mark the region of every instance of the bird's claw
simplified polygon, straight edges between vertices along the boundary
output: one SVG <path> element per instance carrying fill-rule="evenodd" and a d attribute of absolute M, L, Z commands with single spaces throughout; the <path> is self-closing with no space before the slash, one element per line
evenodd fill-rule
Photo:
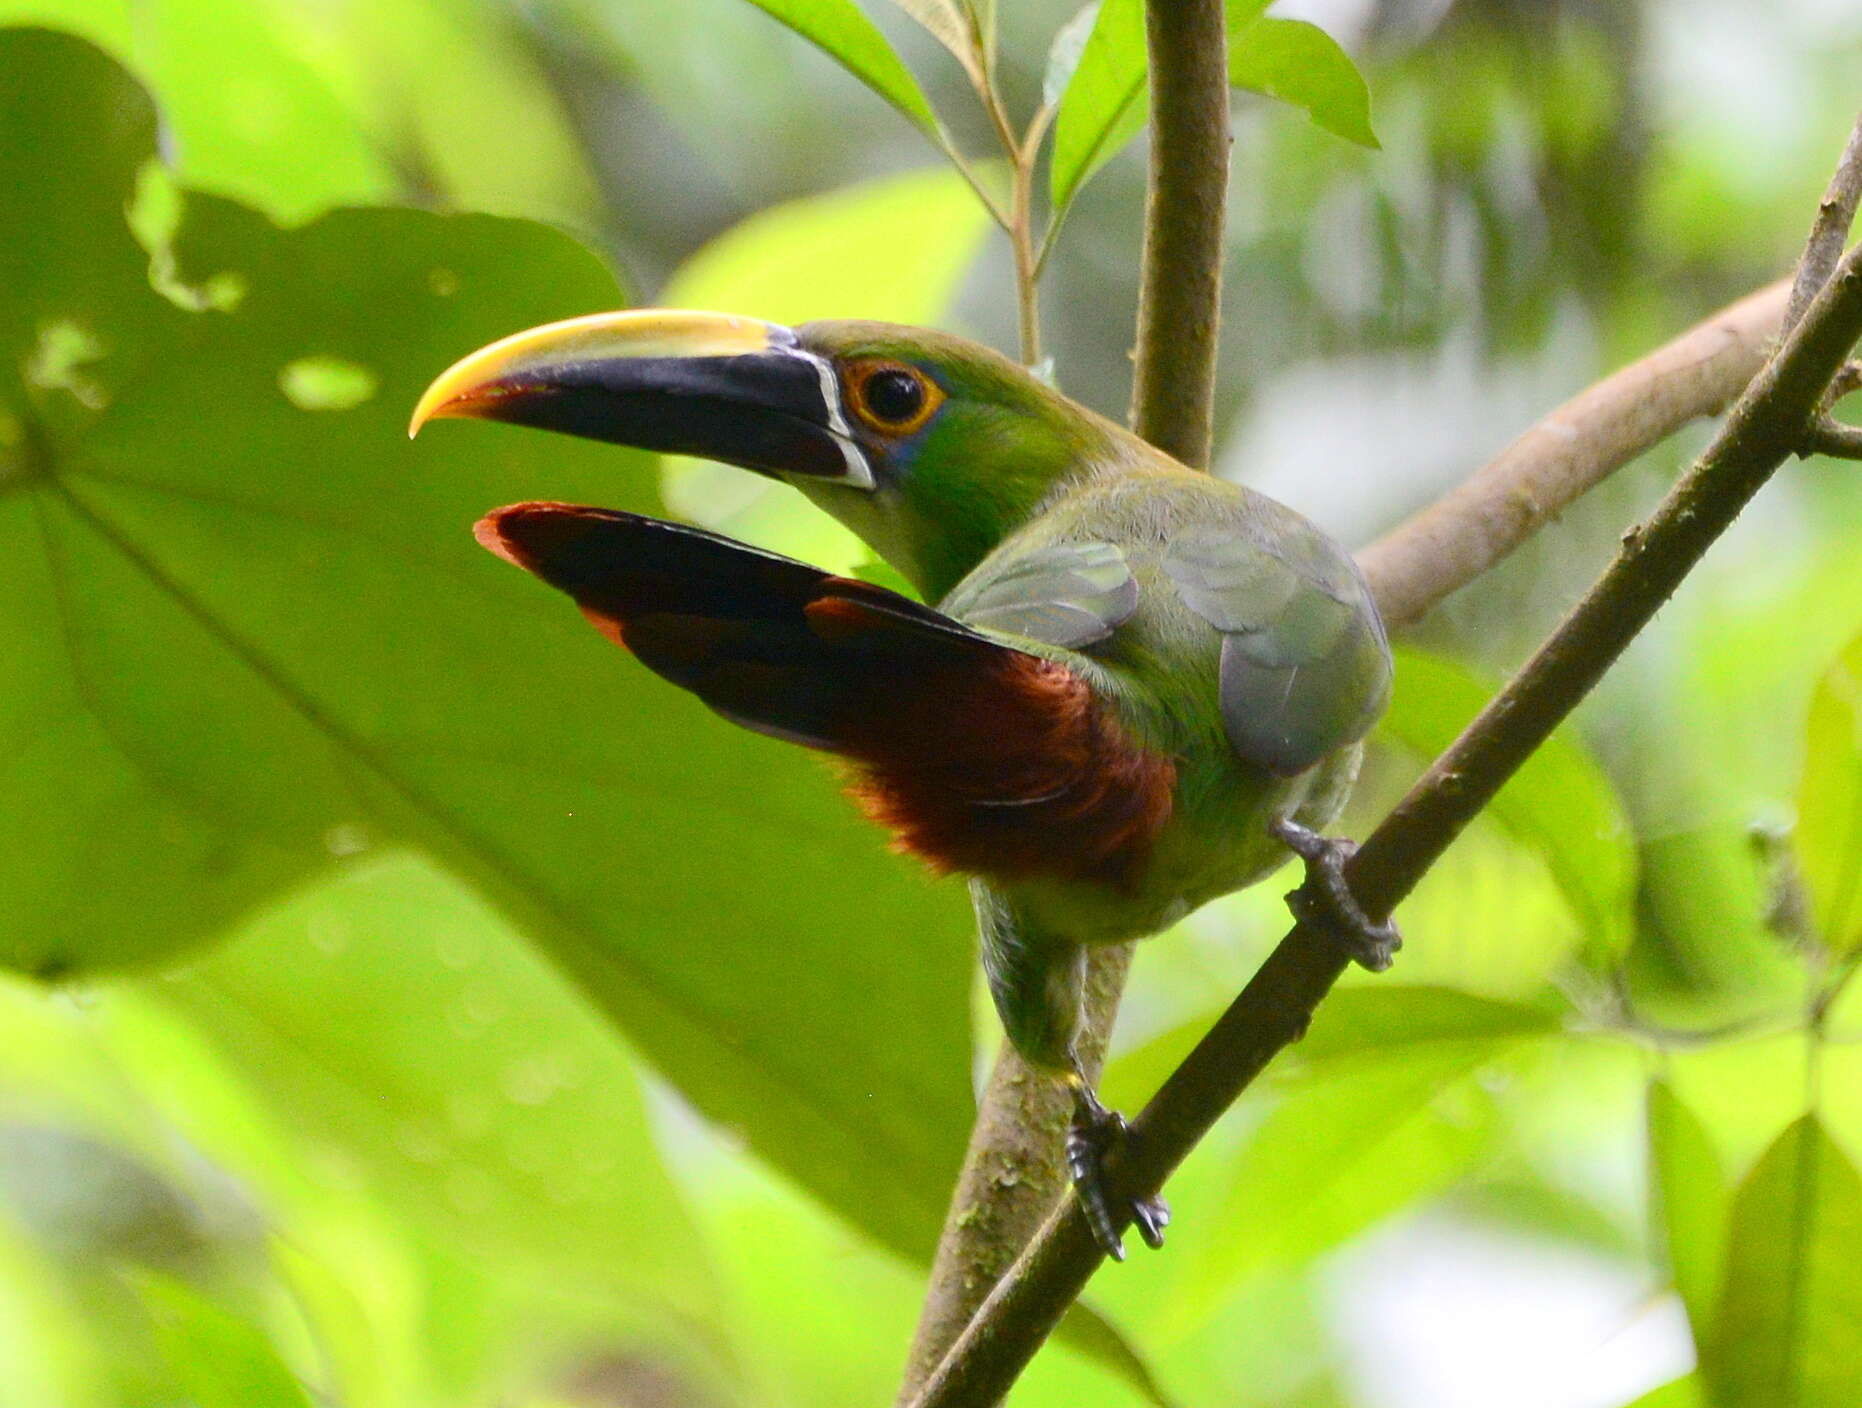
<path fill-rule="evenodd" d="M 1398 928 L 1393 922 L 1372 923 L 1344 881 L 1343 865 L 1356 852 L 1356 844 L 1346 839 L 1327 837 L 1288 818 L 1277 818 L 1268 825 L 1271 833 L 1305 862 L 1304 883 L 1285 897 L 1294 917 L 1340 939 L 1352 959 L 1371 972 L 1388 970 L 1402 941 Z"/>
<path fill-rule="evenodd" d="M 1106 1184 L 1105 1157 L 1128 1137 L 1128 1125 L 1122 1115 L 1103 1106 L 1084 1083 L 1075 1086 L 1075 1117 L 1066 1137 L 1066 1162 L 1082 1210 L 1097 1243 L 1115 1261 L 1124 1261 L 1120 1218 L 1115 1217 Z M 1170 1218 L 1169 1206 L 1159 1194 L 1129 1200 L 1129 1215 L 1145 1244 L 1154 1249 L 1161 1248 Z"/>

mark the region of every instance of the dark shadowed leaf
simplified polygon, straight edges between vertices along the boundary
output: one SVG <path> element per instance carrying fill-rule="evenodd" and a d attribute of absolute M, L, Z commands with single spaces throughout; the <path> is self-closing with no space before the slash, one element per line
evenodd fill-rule
<path fill-rule="evenodd" d="M 483 425 L 446 425 L 408 446 L 405 416 L 426 381 L 461 352 L 527 324 L 616 305 L 619 291 L 587 250 L 541 225 L 410 211 L 346 211 L 289 232 L 230 202 L 187 194 L 173 259 L 179 302 L 157 295 L 122 214 L 155 139 L 148 102 L 118 67 L 78 40 L 26 30 L 0 41 L 0 131 L 34 130 L 34 142 L 0 142 L 0 543 L 0 635 L 17 644 L 0 685 L 0 813 L 35 819 L 0 856 L 6 963 L 35 971 L 149 961 L 215 934 L 262 897 L 343 855 L 390 841 L 422 848 L 495 899 L 697 1105 L 883 1242 L 920 1253 L 932 1242 L 969 1119 L 968 930 L 962 895 L 889 858 L 814 758 L 725 725 L 618 653 L 553 596 L 475 547 L 469 525 L 495 504 L 544 496 L 652 511 L 657 505 L 645 457 Z M 374 394 L 302 410 L 285 390 L 305 359 Z"/>
<path fill-rule="evenodd" d="M 1752 1170 L 1736 1193 L 1728 1226 L 1725 1282 L 1713 1328 L 1701 1345 L 1702 1367 L 1716 1408 L 1851 1408 L 1862 1376 L 1862 1281 L 1855 1272 L 1862 1259 L 1862 1178 L 1814 1115 L 1806 1115 L 1788 1127 Z"/>

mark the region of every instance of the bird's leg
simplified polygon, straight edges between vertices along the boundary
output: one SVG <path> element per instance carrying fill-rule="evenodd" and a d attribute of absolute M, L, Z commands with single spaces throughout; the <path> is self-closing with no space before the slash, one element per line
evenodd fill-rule
<path fill-rule="evenodd" d="M 1285 897 L 1294 917 L 1339 938 L 1352 958 L 1372 973 L 1388 970 L 1402 941 L 1394 922 L 1372 923 L 1343 879 L 1343 866 L 1357 848 L 1353 841 L 1325 836 L 1290 819 L 1279 816 L 1269 823 L 1269 831 L 1305 862 L 1304 883 Z"/>
<path fill-rule="evenodd" d="M 1128 1137 L 1128 1125 L 1122 1115 L 1104 1106 L 1076 1064 L 1067 1078 L 1074 1099 L 1075 1115 L 1066 1137 L 1066 1161 L 1083 1212 L 1097 1242 L 1112 1260 L 1124 1260 L 1120 1218 L 1115 1218 L 1106 1184 L 1105 1157 Z M 1160 1194 L 1130 1200 L 1130 1215 L 1145 1243 L 1155 1250 L 1163 1245 L 1164 1231 L 1170 1220 L 1170 1209 Z"/>

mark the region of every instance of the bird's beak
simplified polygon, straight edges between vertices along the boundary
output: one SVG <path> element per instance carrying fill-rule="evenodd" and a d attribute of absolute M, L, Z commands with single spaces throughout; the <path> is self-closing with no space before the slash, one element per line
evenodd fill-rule
<path fill-rule="evenodd" d="M 516 333 L 466 356 L 433 382 L 414 409 L 408 432 L 412 437 L 430 420 L 449 417 L 498 420 L 656 451 L 706 457 L 771 475 L 839 480 L 870 490 L 875 482 L 871 464 L 849 430 L 842 408 L 839 380 L 830 361 L 801 347 L 792 329 L 752 319 L 698 312 L 634 310 L 580 317 Z"/>

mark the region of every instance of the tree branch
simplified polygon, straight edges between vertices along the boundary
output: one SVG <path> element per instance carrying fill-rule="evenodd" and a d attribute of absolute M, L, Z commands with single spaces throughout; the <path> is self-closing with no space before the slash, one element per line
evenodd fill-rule
<path fill-rule="evenodd" d="M 1862 248 L 1841 259 L 1777 354 L 1763 367 L 1706 450 L 1645 525 L 1626 533 L 1621 551 L 1590 591 L 1522 670 L 1416 784 L 1348 863 L 1345 878 L 1372 919 L 1386 917 L 1467 824 L 1595 684 L 1778 466 L 1803 443 L 1825 391 L 1862 333 Z M 1152 1193 L 1275 1055 L 1298 1036 L 1346 964 L 1339 941 L 1302 923 L 1296 924 L 1221 1018 L 1133 1123 L 1131 1138 L 1109 1173 L 1121 1196 Z M 1035 1239 L 1000 1281 L 916 1401 L 916 1408 L 946 1408 L 994 1402 L 1008 1390 L 1103 1257 L 1071 1197 L 1054 1210 Z"/>
<path fill-rule="evenodd" d="M 1149 189 L 1146 216 L 1131 420 L 1137 434 L 1187 465 L 1206 468 L 1210 458 L 1230 139 L 1230 112 L 1225 16 L 1223 0 L 1150 0 L 1146 12 L 1152 98 Z"/>
<path fill-rule="evenodd" d="M 1149 62 L 1152 77 L 1151 162 L 1140 292 L 1132 418 L 1137 433 L 1190 466 L 1205 467 L 1210 459 L 1230 143 L 1230 108 L 1224 0 L 1150 0 L 1146 7 Z M 908 1358 L 900 1402 L 909 1402 L 1067 1187 L 1061 1157 L 1072 1101 L 1060 1084 L 1029 1067 L 1005 1041 L 986 1088 L 933 1263 L 927 1295 Z M 1080 1050 L 1082 1069 L 1096 1080 L 1130 964 L 1130 944 L 1089 950 Z"/>
<path fill-rule="evenodd" d="M 1862 116 L 1858 118 L 1820 204 L 1795 274 L 1789 305 L 1782 323 L 1787 333 L 1799 323 L 1817 293 L 1826 284 L 1837 267 L 1862 198 Z"/>
<path fill-rule="evenodd" d="M 1415 622 L 1447 596 L 1486 572 L 1598 483 L 1693 420 L 1722 412 L 1759 371 L 1778 331 L 1791 286 L 1782 279 L 1726 307 L 1649 354 L 1590 387 L 1538 421 L 1460 485 L 1357 555 L 1387 625 L 1395 628 Z"/>

